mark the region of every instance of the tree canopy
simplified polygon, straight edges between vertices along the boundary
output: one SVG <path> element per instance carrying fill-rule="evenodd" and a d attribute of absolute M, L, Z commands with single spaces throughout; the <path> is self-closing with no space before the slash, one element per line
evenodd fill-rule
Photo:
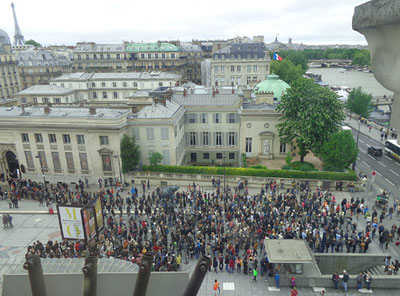
<path fill-rule="evenodd" d="M 370 53 L 369 50 L 361 50 L 354 53 L 352 60 L 352 64 L 363 66 L 367 66 L 371 65 L 370 57 Z"/>
<path fill-rule="evenodd" d="M 362 91 L 361 87 L 358 88 L 354 89 L 350 92 L 350 93 L 347 100 L 346 107 L 353 113 L 355 113 L 363 117 L 368 118 L 370 114 L 370 108 L 372 97 L 373 96 Z"/>
<path fill-rule="evenodd" d="M 351 164 L 356 161 L 359 151 L 351 131 L 347 130 L 345 131 L 341 131 L 334 134 L 330 137 L 328 141 L 323 144 L 321 152 L 321 156 L 324 163 L 324 169 L 330 171 L 342 171 L 346 168 Z"/>
<path fill-rule="evenodd" d="M 30 45 L 32 45 L 36 47 L 42 47 L 42 45 L 34 40 L 32 39 L 28 39 L 30 40 L 25 41 L 25 44 Z"/>
<path fill-rule="evenodd" d="M 271 73 L 273 73 L 279 76 L 279 78 L 286 82 L 290 85 L 296 80 L 300 78 L 304 73 L 303 69 L 302 69 L 301 65 L 297 65 L 293 64 L 290 60 L 284 59 L 281 61 L 271 61 Z"/>
<path fill-rule="evenodd" d="M 296 141 L 302 162 L 309 151 L 319 154 L 323 145 L 333 133 L 338 132 L 345 117 L 343 104 L 339 101 L 337 96 L 334 92 L 315 83 L 312 79 L 300 78 L 292 83 L 291 87 L 282 98 L 277 110 L 282 114 L 277 127 L 281 140 L 286 143 L 291 143 Z"/>
<path fill-rule="evenodd" d="M 149 158 L 150 165 L 155 166 L 156 166 L 161 163 L 163 159 L 163 155 L 158 152 L 155 152 L 151 153 L 151 154 Z"/>
<path fill-rule="evenodd" d="M 123 173 L 126 173 L 130 171 L 133 171 L 139 163 L 140 155 L 140 149 L 138 145 L 136 144 L 135 137 L 132 137 L 126 134 L 124 134 L 122 138 L 120 143 L 121 155 L 122 169 Z"/>

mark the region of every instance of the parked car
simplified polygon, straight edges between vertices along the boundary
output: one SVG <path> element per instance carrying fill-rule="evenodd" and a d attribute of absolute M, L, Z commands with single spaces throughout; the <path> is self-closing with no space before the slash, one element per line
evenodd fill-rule
<path fill-rule="evenodd" d="M 374 147 L 370 146 L 372 147 L 369 147 L 367 150 L 368 154 L 370 154 L 372 156 L 382 156 L 383 154 L 383 153 L 382 149 Z"/>

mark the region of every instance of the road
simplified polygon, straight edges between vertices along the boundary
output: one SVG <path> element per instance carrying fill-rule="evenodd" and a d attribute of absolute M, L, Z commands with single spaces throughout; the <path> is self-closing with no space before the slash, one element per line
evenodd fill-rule
<path fill-rule="evenodd" d="M 373 187 L 374 193 L 379 193 L 384 189 L 390 191 L 392 195 L 390 196 L 400 197 L 400 162 L 393 159 L 385 154 L 381 157 L 374 157 L 368 154 L 367 151 L 368 147 L 372 146 L 384 149 L 384 141 L 375 140 L 367 135 L 360 132 L 358 143 L 360 152 L 356 164 L 356 169 L 357 175 L 361 171 L 368 176 L 369 184 L 373 183 Z M 358 131 L 354 128 L 352 129 L 355 139 L 357 140 Z M 374 181 L 372 175 L 373 170 L 377 173 Z"/>

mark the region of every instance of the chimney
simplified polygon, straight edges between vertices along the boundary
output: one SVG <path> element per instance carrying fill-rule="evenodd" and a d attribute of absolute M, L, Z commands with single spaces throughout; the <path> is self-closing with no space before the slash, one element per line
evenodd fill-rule
<path fill-rule="evenodd" d="M 219 94 L 219 89 L 217 88 L 216 87 L 215 94 Z"/>
<path fill-rule="evenodd" d="M 213 87 L 212 92 L 212 96 L 215 97 L 215 91 Z"/>
<path fill-rule="evenodd" d="M 232 88 L 232 94 L 236 93 L 235 92 L 235 90 L 233 86 Z"/>
<path fill-rule="evenodd" d="M 96 108 L 94 106 L 90 106 L 89 109 L 90 116 L 91 115 L 95 115 L 96 113 Z"/>
<path fill-rule="evenodd" d="M 153 97 L 154 104 L 158 104 L 159 103 L 159 99 L 160 98 L 156 97 L 154 99 Z"/>
<path fill-rule="evenodd" d="M 138 106 L 134 105 L 131 107 L 132 111 L 133 114 L 137 113 L 138 109 L 137 111 L 137 107 Z"/>
<path fill-rule="evenodd" d="M 26 112 L 25 111 L 25 105 L 23 104 L 22 103 L 21 108 L 22 113 Z"/>
<path fill-rule="evenodd" d="M 184 89 L 183 96 L 186 97 L 187 93 L 187 91 L 185 87 Z"/>
<path fill-rule="evenodd" d="M 44 109 L 44 113 L 46 114 L 50 114 L 51 110 L 49 106 L 45 106 Z"/>

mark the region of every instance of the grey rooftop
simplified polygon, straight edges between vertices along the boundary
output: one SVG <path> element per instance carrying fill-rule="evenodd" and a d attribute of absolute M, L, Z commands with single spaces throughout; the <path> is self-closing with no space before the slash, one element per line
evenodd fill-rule
<path fill-rule="evenodd" d="M 239 96 L 236 94 L 215 94 L 215 97 L 211 94 L 187 94 L 186 96 L 182 95 L 177 95 L 175 94 L 172 99 L 174 101 L 181 105 L 186 106 L 232 106 L 239 101 Z"/>
<path fill-rule="evenodd" d="M 18 96 L 29 95 L 67 95 L 71 94 L 75 92 L 75 90 L 66 88 L 60 86 L 54 85 L 34 85 L 22 91 L 21 91 L 17 94 Z"/>

